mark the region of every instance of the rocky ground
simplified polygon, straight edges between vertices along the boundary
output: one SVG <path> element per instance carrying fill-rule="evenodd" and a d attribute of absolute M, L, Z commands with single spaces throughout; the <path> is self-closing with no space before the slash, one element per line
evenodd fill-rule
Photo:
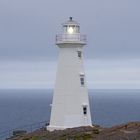
<path fill-rule="evenodd" d="M 21 136 L 17 136 L 9 139 L 10 140 L 140 140 L 140 122 L 130 122 L 130 123 L 119 125 L 108 128 L 104 128 L 96 125 L 95 127 L 80 127 L 76 128 L 68 129 L 61 131 L 55 131 L 51 132 L 47 131 L 44 129 L 43 128 L 34 132 L 29 134 L 25 134 Z"/>

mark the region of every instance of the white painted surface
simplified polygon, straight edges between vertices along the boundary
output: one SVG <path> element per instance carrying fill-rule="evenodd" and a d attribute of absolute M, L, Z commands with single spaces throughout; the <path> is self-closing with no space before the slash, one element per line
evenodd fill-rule
<path fill-rule="evenodd" d="M 68 42 L 61 40 L 61 44 L 57 42 L 58 47 L 60 48 L 59 55 L 58 68 L 57 72 L 56 81 L 53 98 L 53 100 L 51 112 L 50 125 L 46 128 L 51 131 L 58 129 L 56 130 L 62 129 L 75 127 L 82 126 L 90 126 L 92 125 L 91 118 L 89 102 L 88 96 L 88 92 L 85 78 L 85 85 L 81 87 L 80 76 L 81 73 L 85 75 L 83 64 L 83 55 L 82 53 L 82 58 L 79 58 L 78 55 L 77 51 L 82 51 L 84 44 L 78 41 L 75 44 L 75 41 L 70 43 L 68 40 Z M 87 115 L 83 114 L 83 104 L 87 104 Z"/>

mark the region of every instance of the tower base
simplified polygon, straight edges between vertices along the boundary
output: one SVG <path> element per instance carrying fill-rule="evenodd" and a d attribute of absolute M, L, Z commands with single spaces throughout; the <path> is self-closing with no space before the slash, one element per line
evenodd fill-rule
<path fill-rule="evenodd" d="M 52 126 L 50 125 L 45 128 L 49 131 L 59 130 L 63 130 L 67 128 L 68 127 L 58 126 Z"/>
<path fill-rule="evenodd" d="M 57 126 L 52 126 L 50 125 L 46 127 L 46 130 L 50 131 L 59 130 L 63 130 L 69 128 L 76 128 L 74 127 L 69 127 Z M 78 127 L 83 127 L 83 126 L 75 126 Z M 89 127 L 95 127 L 93 126 L 89 125 L 91 126 Z M 84 128 L 85 127 L 86 127 L 85 125 Z M 87 127 L 88 127 L 89 126 L 87 126 Z"/>

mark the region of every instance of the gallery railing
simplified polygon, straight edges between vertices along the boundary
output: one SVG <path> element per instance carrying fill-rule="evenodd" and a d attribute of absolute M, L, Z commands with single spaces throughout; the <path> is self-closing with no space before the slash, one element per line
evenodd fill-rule
<path fill-rule="evenodd" d="M 86 35 L 76 34 L 60 34 L 56 35 L 56 44 L 63 43 L 79 43 L 86 44 Z"/>

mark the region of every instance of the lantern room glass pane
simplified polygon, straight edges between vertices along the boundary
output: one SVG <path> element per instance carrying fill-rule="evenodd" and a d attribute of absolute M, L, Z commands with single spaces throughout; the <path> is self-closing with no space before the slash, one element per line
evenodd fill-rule
<path fill-rule="evenodd" d="M 67 25 L 64 25 L 63 28 L 63 32 L 66 33 L 67 33 Z"/>
<path fill-rule="evenodd" d="M 75 27 L 76 33 L 80 33 L 80 29 L 79 26 L 77 26 Z"/>

